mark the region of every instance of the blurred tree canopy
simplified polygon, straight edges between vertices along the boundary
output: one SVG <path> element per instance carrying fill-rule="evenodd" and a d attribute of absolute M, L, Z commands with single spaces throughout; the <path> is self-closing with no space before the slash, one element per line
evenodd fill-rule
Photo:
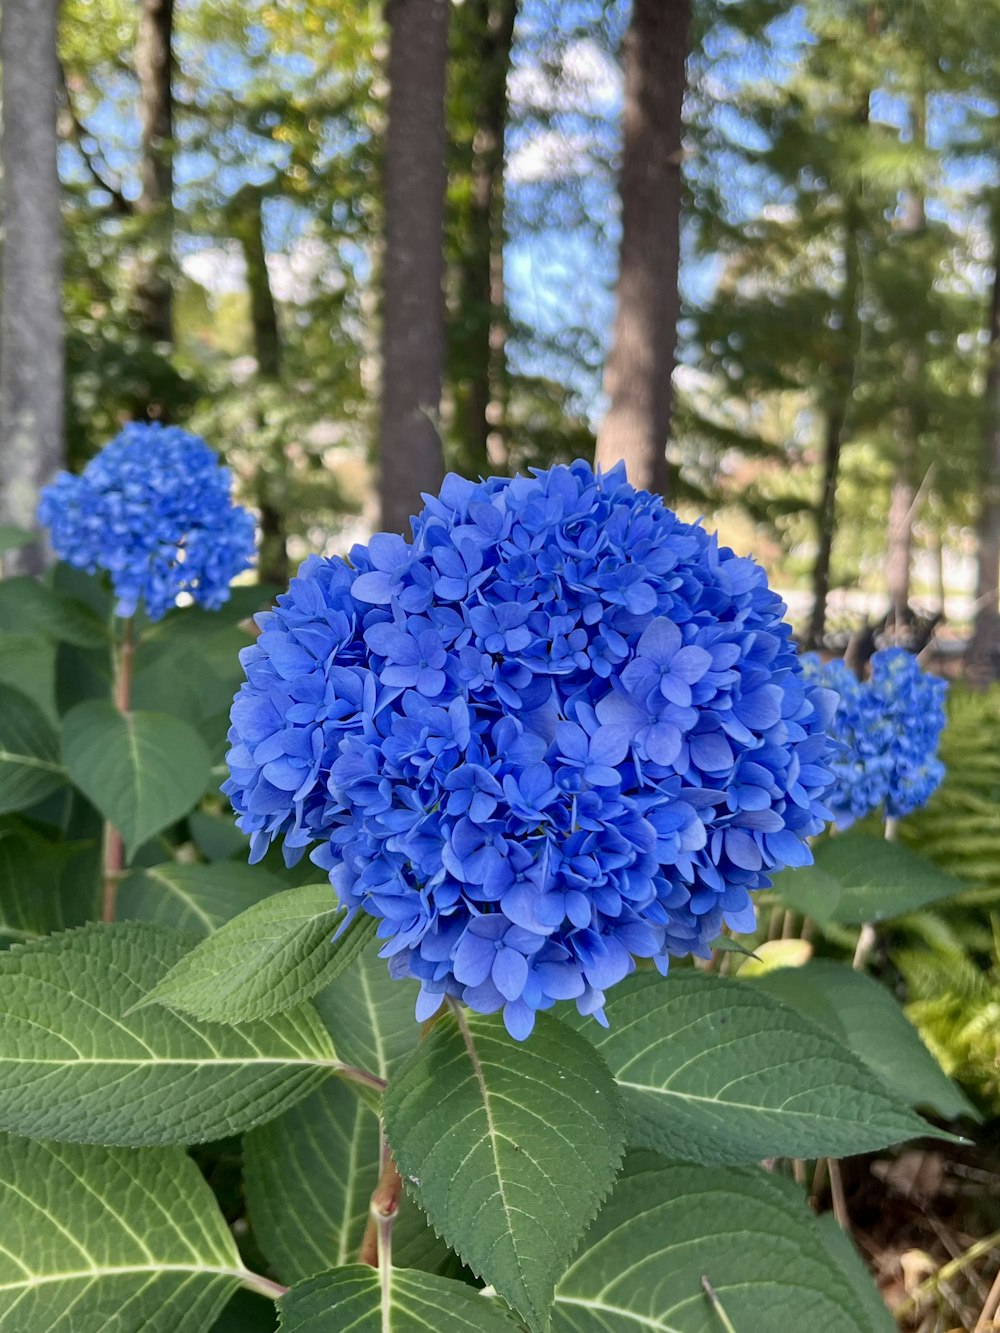
<path fill-rule="evenodd" d="M 802 598 L 792 606 L 802 629 L 822 639 L 830 590 L 852 589 L 855 619 L 874 610 L 899 626 L 940 609 L 949 581 L 966 595 L 959 617 L 997 600 L 988 556 L 973 589 L 976 530 L 1000 532 L 1000 480 L 989 481 L 995 411 L 987 390 L 997 224 L 1000 31 L 991 5 L 923 0 L 892 7 L 863 0 L 694 0 L 689 33 L 679 192 L 680 234 L 680 309 L 669 448 L 671 500 L 693 513 L 715 511 L 727 536 L 755 549 Z M 77 466 L 131 417 L 172 420 L 198 430 L 224 451 L 262 520 L 264 577 L 282 582 L 292 560 L 331 541 L 341 546 L 376 519 L 374 473 L 382 395 L 381 333 L 391 6 L 365 1 L 62 0 L 58 47 L 60 171 L 64 225 L 68 459 Z M 467 473 L 502 471 L 590 454 L 608 405 L 602 386 L 612 340 L 619 259 L 627 33 L 644 15 L 624 0 L 452 0 L 447 33 L 443 376 L 434 422 L 445 464 Z M 642 259 L 673 283 L 670 239 L 659 223 L 644 233 Z M 674 360 L 670 337 L 653 358 L 660 390 Z"/>

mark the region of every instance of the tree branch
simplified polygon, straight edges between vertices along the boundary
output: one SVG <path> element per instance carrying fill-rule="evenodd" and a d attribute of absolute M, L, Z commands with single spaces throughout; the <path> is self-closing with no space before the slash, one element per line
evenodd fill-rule
<path fill-rule="evenodd" d="M 113 212 L 123 216 L 131 215 L 134 211 L 134 206 L 122 192 L 120 183 L 113 181 L 103 174 L 92 156 L 84 145 L 84 140 L 90 133 L 79 119 L 74 108 L 64 66 L 59 61 L 58 74 L 65 117 L 69 132 L 65 136 L 74 143 L 82 158 L 89 173 L 97 186 L 109 195 L 112 201 L 110 207 Z"/>

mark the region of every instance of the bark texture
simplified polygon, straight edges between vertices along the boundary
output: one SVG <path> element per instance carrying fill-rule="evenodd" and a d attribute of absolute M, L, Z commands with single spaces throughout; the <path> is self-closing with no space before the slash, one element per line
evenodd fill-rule
<path fill-rule="evenodd" d="M 886 574 L 892 625 L 897 636 L 911 624 L 913 616 L 910 606 L 910 587 L 913 544 L 913 530 L 920 506 L 918 479 L 919 444 L 924 425 L 921 396 L 924 361 L 922 346 L 916 345 L 908 349 L 904 358 L 902 381 L 902 397 L 896 429 L 897 453 L 888 520 Z M 926 227 L 925 205 L 922 193 L 914 188 L 906 193 L 900 229 L 905 235 L 919 236 Z M 925 145 L 926 105 L 921 96 L 914 105 L 911 120 L 915 144 Z"/>
<path fill-rule="evenodd" d="M 172 341 L 173 135 L 173 64 L 172 47 L 174 0 L 140 0 L 135 57 L 139 88 L 139 106 L 141 130 L 141 193 L 135 211 L 147 220 L 135 287 L 135 307 L 144 331 L 157 342 Z"/>
<path fill-rule="evenodd" d="M 3 181 L 2 202 L 4 234 L 0 276 L 0 521 L 36 531 L 39 492 L 64 462 L 64 327 L 61 306 L 62 236 L 57 158 L 57 100 L 59 87 L 56 43 L 59 0 L 4 0 L 0 16 L 0 60 L 4 73 L 2 138 L 0 142 Z M 46 561 L 41 543 L 5 557 L 7 572 L 37 572 Z"/>
<path fill-rule="evenodd" d="M 260 191 L 248 185 L 240 191 L 232 203 L 236 210 L 233 226 L 244 256 L 250 298 L 254 353 L 259 383 L 280 383 L 282 372 L 282 345 L 277 309 L 269 279 L 264 238 L 263 198 Z M 257 574 L 263 583 L 283 587 L 288 583 L 290 574 L 283 507 L 274 492 L 276 479 L 279 488 L 284 482 L 284 458 L 279 460 L 278 477 L 263 458 L 257 471 L 255 499 L 260 513 L 260 543 Z M 264 425 L 261 412 L 258 424 Z"/>
<path fill-rule="evenodd" d="M 995 270 L 989 320 L 988 366 L 983 405 L 982 483 L 978 530 L 977 608 L 973 635 L 968 652 L 967 673 L 969 679 L 984 687 L 1000 677 L 1000 542 L 1000 219 L 994 220 L 996 238 Z"/>
<path fill-rule="evenodd" d="M 637 486 L 665 494 L 668 483 L 666 448 L 669 433 L 679 305 L 678 283 L 681 182 L 681 117 L 691 0 L 635 0 L 623 51 L 625 76 L 624 143 L 620 182 L 622 236 L 615 327 L 604 379 L 610 406 L 598 434 L 596 462 L 605 469 L 624 459 L 629 479 Z"/>
<path fill-rule="evenodd" d="M 445 101 L 449 0 L 392 0 L 386 9 L 390 27 L 388 122 L 384 168 L 385 236 L 383 267 L 382 407 L 379 437 L 379 492 L 382 528 L 403 533 L 410 517 L 420 506 L 420 493 L 438 489 L 444 469 L 439 423 L 445 353 L 444 280 L 444 229 L 446 174 Z"/>
<path fill-rule="evenodd" d="M 842 450 L 847 437 L 849 408 L 853 394 L 856 361 L 860 346 L 859 302 L 861 283 L 861 273 L 859 248 L 862 219 L 858 200 L 848 200 L 844 232 L 844 277 L 839 300 L 841 326 L 844 330 L 843 353 L 830 386 L 823 447 L 823 478 L 820 498 L 816 513 L 817 553 L 813 568 L 813 609 L 806 642 L 813 648 L 821 648 L 825 634 L 827 602 L 829 596 L 832 555 L 837 523 L 836 496 Z"/>
<path fill-rule="evenodd" d="M 455 375 L 457 462 L 466 476 L 485 475 L 502 461 L 506 370 L 505 345 L 506 341 L 503 257 L 504 233 L 504 148 L 508 109 L 507 85 L 518 0 L 466 0 L 453 17 L 466 67 L 474 76 L 472 136 L 467 167 L 471 177 L 471 189 L 460 232 L 462 248 L 455 262 L 457 307 L 450 320 Z"/>

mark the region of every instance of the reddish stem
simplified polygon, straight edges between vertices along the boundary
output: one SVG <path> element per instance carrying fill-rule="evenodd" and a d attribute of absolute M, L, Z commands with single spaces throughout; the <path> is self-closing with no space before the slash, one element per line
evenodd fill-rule
<path fill-rule="evenodd" d="M 379 1180 L 371 1197 L 369 1218 L 359 1252 L 359 1262 L 372 1267 L 380 1267 L 380 1257 L 384 1265 L 388 1263 L 392 1229 L 398 1212 L 403 1188 L 402 1182 L 383 1132 L 382 1139 L 381 1168 Z"/>
<path fill-rule="evenodd" d="M 105 822 L 104 830 L 102 860 L 102 873 L 103 891 L 101 920 L 112 923 L 115 919 L 117 892 L 125 866 L 124 846 L 121 834 L 110 822 Z M 113 701 L 119 712 L 126 716 L 130 710 L 134 647 L 132 618 L 128 617 L 123 622 L 122 635 L 116 656 L 115 667 Z"/>

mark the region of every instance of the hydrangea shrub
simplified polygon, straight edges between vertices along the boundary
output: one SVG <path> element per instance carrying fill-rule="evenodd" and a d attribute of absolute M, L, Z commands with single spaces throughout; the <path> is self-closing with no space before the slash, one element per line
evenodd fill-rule
<path fill-rule="evenodd" d="M 840 699 L 830 729 L 835 745 L 829 762 L 834 780 L 827 801 L 840 829 L 882 808 L 889 818 L 900 818 L 923 806 L 941 783 L 945 768 L 937 756 L 939 740 L 946 720 L 944 706 L 948 681 L 923 671 L 912 654 L 901 648 L 886 648 L 872 655 L 869 678 L 861 682 L 840 658 L 823 663 L 813 654 L 803 658 L 807 679 L 836 691 Z"/>
<path fill-rule="evenodd" d="M 421 981 L 417 1017 L 429 1018 L 449 994 L 482 1014 L 502 1010 L 511 1035 L 527 1037 L 537 1012 L 567 998 L 602 1022 L 605 992 L 649 958 L 665 973 L 671 956 L 707 956 L 722 927 L 753 932 L 752 892 L 770 884 L 775 871 L 811 860 L 805 840 L 824 827 L 828 725 L 836 696 L 805 682 L 780 599 L 768 588 L 763 570 L 627 483 L 623 466 L 599 477 L 583 462 L 527 477 L 471 483 L 452 475 L 414 521 L 413 542 L 381 533 L 343 559 L 310 558 L 274 610 L 259 617 L 260 637 L 242 656 L 247 678 L 233 706 L 228 791 L 257 860 L 278 837 L 292 863 L 309 847 L 343 902 L 376 918 L 393 975 Z"/>
<path fill-rule="evenodd" d="M 251 512 L 233 503 L 231 475 L 205 441 L 178 428 L 132 422 L 76 475 L 63 472 L 43 491 L 39 514 L 41 522 L 50 528 L 52 547 L 60 558 L 91 573 L 101 570 L 109 573 L 117 600 L 116 614 L 130 618 L 142 603 L 150 620 L 160 620 L 184 593 L 204 608 L 215 611 L 227 600 L 233 578 L 253 565 L 256 524 Z"/>
<path fill-rule="evenodd" d="M 613 472 L 598 477 L 584 462 L 510 480 L 448 481 L 415 520 L 411 541 L 382 533 L 344 559 L 312 557 L 252 634 L 253 590 L 229 597 L 229 579 L 251 560 L 253 525 L 208 446 L 178 430 L 132 426 L 77 478 L 59 478 L 42 502 L 62 564 L 48 578 L 0 581 L 0 925 L 18 945 L 0 951 L 0 1333 L 258 1333 L 334 1333 L 525 1333 L 730 1327 L 773 1333 L 813 1326 L 864 1333 L 893 1327 L 858 1259 L 816 1219 L 792 1180 L 790 1161 L 868 1152 L 932 1131 L 915 1106 L 950 1120 L 972 1111 L 877 984 L 843 962 L 750 980 L 726 975 L 741 946 L 719 934 L 754 932 L 754 901 L 809 881 L 813 840 L 822 884 L 841 874 L 855 923 L 873 918 L 882 870 L 855 883 L 851 833 L 823 841 L 830 776 L 844 755 L 827 737 L 845 679 L 823 679 L 797 656 L 781 603 L 760 569 Z M 892 1061 L 880 1060 L 870 1033 L 816 1015 L 869 1010 L 873 988 L 894 1017 Z M 878 841 L 896 902 L 911 871 L 925 903 L 935 868 Z M 876 684 L 893 701 L 919 694 L 905 662 L 889 658 Z M 903 805 L 925 776 L 916 758 L 887 799 Z M 227 790 L 243 832 L 219 789 L 232 697 Z"/>

